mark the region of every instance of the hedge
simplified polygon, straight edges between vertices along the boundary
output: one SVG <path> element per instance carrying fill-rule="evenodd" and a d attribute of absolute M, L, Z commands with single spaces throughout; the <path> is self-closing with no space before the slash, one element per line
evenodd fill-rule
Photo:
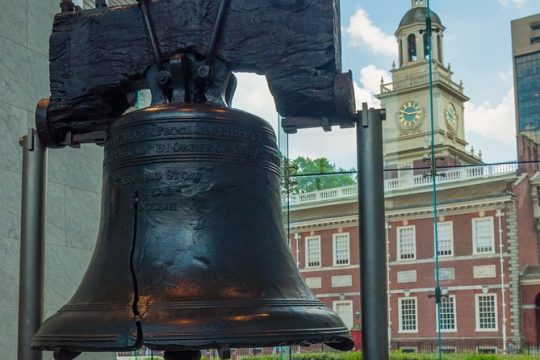
<path fill-rule="evenodd" d="M 449 360 L 529 360 L 538 359 L 538 356 L 522 355 L 504 355 L 482 354 L 444 354 L 442 359 Z M 293 354 L 291 357 L 292 360 L 362 360 L 362 355 L 358 352 L 349 352 L 345 353 L 333 352 L 328 352 L 326 353 L 309 353 Z M 392 352 L 390 355 L 390 360 L 434 360 L 438 359 L 437 354 L 421 353 L 410 353 Z M 251 356 L 249 357 L 243 357 L 242 360 L 274 360 L 279 359 L 279 357 L 273 356 Z M 284 356 L 282 360 L 288 360 L 288 356 Z"/>

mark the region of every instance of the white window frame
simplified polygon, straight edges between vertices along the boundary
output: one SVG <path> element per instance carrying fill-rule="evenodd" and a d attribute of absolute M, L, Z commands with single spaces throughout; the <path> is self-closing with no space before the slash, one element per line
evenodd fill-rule
<path fill-rule="evenodd" d="M 457 323 L 456 304 L 456 296 L 454 295 L 450 295 L 448 296 L 449 300 L 451 297 L 452 301 L 453 309 L 454 325 L 454 329 L 442 329 L 441 327 L 441 332 L 448 333 L 452 333 L 457 332 Z M 437 308 L 436 311 L 436 330 L 438 329 L 439 319 L 437 315 Z M 444 299 L 446 298 L 441 298 L 441 302 Z"/>
<path fill-rule="evenodd" d="M 454 346 L 443 345 L 441 348 L 442 353 L 445 354 L 457 354 L 457 348 L 458 347 Z"/>
<path fill-rule="evenodd" d="M 305 268 L 320 268 L 322 263 L 321 241 L 321 236 L 306 236 L 305 239 Z M 316 240 L 318 245 L 318 265 L 310 265 L 310 260 L 308 255 L 309 251 L 309 247 L 308 242 L 309 244 L 310 240 Z"/>
<path fill-rule="evenodd" d="M 398 307 L 399 329 L 398 333 L 418 333 L 419 324 L 418 321 L 418 304 L 417 297 L 412 297 L 408 296 L 410 297 L 402 297 L 398 298 Z M 415 305 L 415 330 L 403 330 L 403 323 L 402 308 L 402 304 L 404 300 L 413 300 Z"/>
<path fill-rule="evenodd" d="M 439 257 L 450 257 L 454 256 L 454 241 L 453 226 L 453 222 L 451 221 L 447 221 L 445 222 L 438 222 L 437 225 L 437 230 L 439 239 L 440 240 L 441 231 L 440 226 L 449 226 L 450 231 L 449 229 L 450 245 L 450 254 L 440 254 L 441 250 L 439 247 Z M 439 246 L 441 244 L 439 240 Z"/>
<path fill-rule="evenodd" d="M 416 236 L 416 226 L 414 225 L 409 225 L 405 226 L 399 226 L 396 228 L 397 250 L 397 261 L 401 261 L 403 262 L 416 260 L 417 255 Z M 401 232 L 402 230 L 406 230 L 408 229 L 412 229 L 413 233 L 413 241 L 414 253 L 412 258 L 402 259 L 401 256 Z"/>
<path fill-rule="evenodd" d="M 350 314 L 351 322 L 352 322 L 348 328 L 351 329 L 354 325 L 354 316 L 353 301 L 351 300 L 340 300 L 338 301 L 333 301 L 332 306 L 333 309 L 335 313 L 339 315 L 337 309 L 338 305 L 350 305 L 351 312 Z M 346 324 L 345 324 L 346 326 L 348 325 Z"/>
<path fill-rule="evenodd" d="M 489 345 L 483 346 L 481 345 L 476 347 L 476 352 L 479 354 L 481 354 L 480 350 L 492 350 L 496 351 L 493 353 L 498 354 L 499 352 L 497 346 Z"/>
<path fill-rule="evenodd" d="M 333 265 L 336 266 L 346 266 L 350 265 L 351 261 L 350 260 L 350 234 L 348 233 L 335 233 L 337 234 L 333 234 Z M 345 263 L 339 263 L 338 265 L 337 259 L 337 255 L 336 251 L 337 247 L 337 243 L 338 239 L 341 236 L 346 237 L 347 243 L 347 262 Z"/>
<path fill-rule="evenodd" d="M 497 298 L 496 294 L 489 293 L 487 294 L 475 294 L 475 331 L 478 332 L 498 332 L 498 311 Z M 480 328 L 480 322 L 479 301 L 480 297 L 492 297 L 494 300 L 494 306 L 493 304 L 494 312 L 494 318 L 495 328 L 484 329 Z"/>
<path fill-rule="evenodd" d="M 495 254 L 495 237 L 494 224 L 494 220 L 493 215 L 489 217 L 485 217 L 473 218 L 471 222 L 472 239 L 473 253 L 474 255 L 491 254 Z M 491 244 L 491 251 L 484 251 L 478 252 L 477 240 L 476 235 L 475 228 L 477 222 L 486 221 L 486 220 L 491 222 L 490 230 Z"/>

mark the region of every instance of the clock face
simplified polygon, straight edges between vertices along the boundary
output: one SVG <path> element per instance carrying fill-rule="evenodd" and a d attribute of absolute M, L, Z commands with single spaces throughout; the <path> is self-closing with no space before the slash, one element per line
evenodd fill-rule
<path fill-rule="evenodd" d="M 408 101 L 401 106 L 399 112 L 398 116 L 400 125 L 404 128 L 411 128 L 415 126 L 419 123 L 421 116 L 421 110 L 418 103 L 415 101 Z"/>
<path fill-rule="evenodd" d="M 458 119 L 458 115 L 455 107 L 453 103 L 449 103 L 446 108 L 445 111 L 445 118 L 446 124 L 449 130 L 455 131 L 457 127 Z"/>

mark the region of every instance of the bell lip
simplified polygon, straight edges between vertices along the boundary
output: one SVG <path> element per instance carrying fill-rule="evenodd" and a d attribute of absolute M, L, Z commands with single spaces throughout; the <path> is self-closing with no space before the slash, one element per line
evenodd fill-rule
<path fill-rule="evenodd" d="M 326 345 L 340 351 L 349 351 L 353 349 L 354 349 L 355 345 L 354 340 L 349 336 L 344 336 L 337 342 L 326 342 L 325 345 Z"/>
<path fill-rule="evenodd" d="M 125 332 L 121 332 L 105 334 L 101 333 L 91 333 L 91 328 L 87 328 L 77 334 L 62 328 L 61 323 L 67 321 L 71 330 L 78 328 L 73 322 L 73 317 L 64 318 L 63 314 L 69 314 L 70 310 L 66 310 L 46 321 L 32 340 L 32 349 L 55 351 L 60 348 L 75 352 L 93 352 L 126 351 L 136 350 L 144 345 L 151 349 L 160 350 L 215 349 L 224 347 L 239 348 L 267 347 L 285 345 L 306 345 L 323 343 L 337 350 L 346 351 L 354 349 L 354 343 L 347 328 L 335 317 L 327 317 L 332 312 L 326 312 L 326 327 L 317 327 L 313 323 L 305 328 L 292 327 L 278 328 L 260 326 L 261 331 L 251 333 L 247 330 L 231 333 L 224 330 L 218 334 L 195 330 L 190 334 L 180 329 L 167 327 L 147 327 L 142 317 L 140 333 L 136 324 L 130 321 L 122 322 Z M 98 313 L 89 313 L 78 320 L 86 323 Z M 328 321 L 333 322 L 333 326 L 329 326 Z M 79 316 L 84 315 L 79 312 Z"/>
<path fill-rule="evenodd" d="M 145 340 L 143 340 L 143 345 L 148 348 L 154 350 L 176 351 L 193 350 L 202 350 L 217 349 L 227 347 L 236 349 L 245 348 L 267 347 L 286 346 L 304 346 L 320 344 L 324 344 L 338 351 L 349 351 L 354 349 L 355 345 L 354 341 L 346 329 L 344 333 L 324 334 L 324 331 L 318 332 L 313 332 L 312 334 L 306 335 L 302 338 L 299 334 L 295 339 L 287 339 L 279 335 L 273 336 L 266 336 L 254 337 L 250 340 L 242 339 L 242 341 L 236 339 L 229 342 L 224 338 L 220 341 L 209 341 L 199 344 L 192 342 L 183 345 L 181 341 L 174 344 Z"/>
<path fill-rule="evenodd" d="M 216 344 L 199 346 L 192 346 L 166 345 L 150 343 L 140 343 L 136 342 L 130 346 L 88 346 L 69 345 L 68 343 L 52 345 L 41 344 L 37 345 L 32 344 L 31 348 L 35 350 L 44 351 L 55 351 L 61 348 L 71 352 L 92 352 L 97 353 L 112 352 L 135 351 L 144 346 L 152 350 L 161 351 L 175 351 L 198 350 L 212 350 L 221 348 L 225 344 Z M 292 346 L 297 345 L 304 346 L 309 345 L 324 344 L 338 351 L 349 351 L 353 349 L 355 345 L 353 339 L 347 336 L 340 336 L 332 339 L 325 338 L 320 340 L 308 340 L 292 342 L 288 341 L 260 342 L 231 347 L 236 349 L 241 348 L 271 347 L 280 346 Z"/>

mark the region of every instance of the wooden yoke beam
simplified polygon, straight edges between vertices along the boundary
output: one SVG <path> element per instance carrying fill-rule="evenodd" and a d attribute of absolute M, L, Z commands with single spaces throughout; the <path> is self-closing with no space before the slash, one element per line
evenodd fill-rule
<path fill-rule="evenodd" d="M 249 72 L 265 75 L 281 116 L 302 119 L 324 119 L 334 124 L 341 123 L 335 119 L 352 117 L 354 110 L 354 98 L 350 76 L 341 74 L 339 0 L 232 0 L 224 23 L 215 55 L 233 72 Z M 147 88 L 145 73 L 154 62 L 138 5 L 129 5 L 56 14 L 50 41 L 50 69 L 51 95 L 47 112 L 47 124 L 52 137 L 59 138 L 68 133 L 83 133 L 106 128 L 111 120 L 121 115 L 129 106 L 128 96 L 138 89 Z M 180 52 L 191 52 L 205 56 L 221 0 L 155 0 L 151 2 L 150 13 L 164 60 Z"/>

